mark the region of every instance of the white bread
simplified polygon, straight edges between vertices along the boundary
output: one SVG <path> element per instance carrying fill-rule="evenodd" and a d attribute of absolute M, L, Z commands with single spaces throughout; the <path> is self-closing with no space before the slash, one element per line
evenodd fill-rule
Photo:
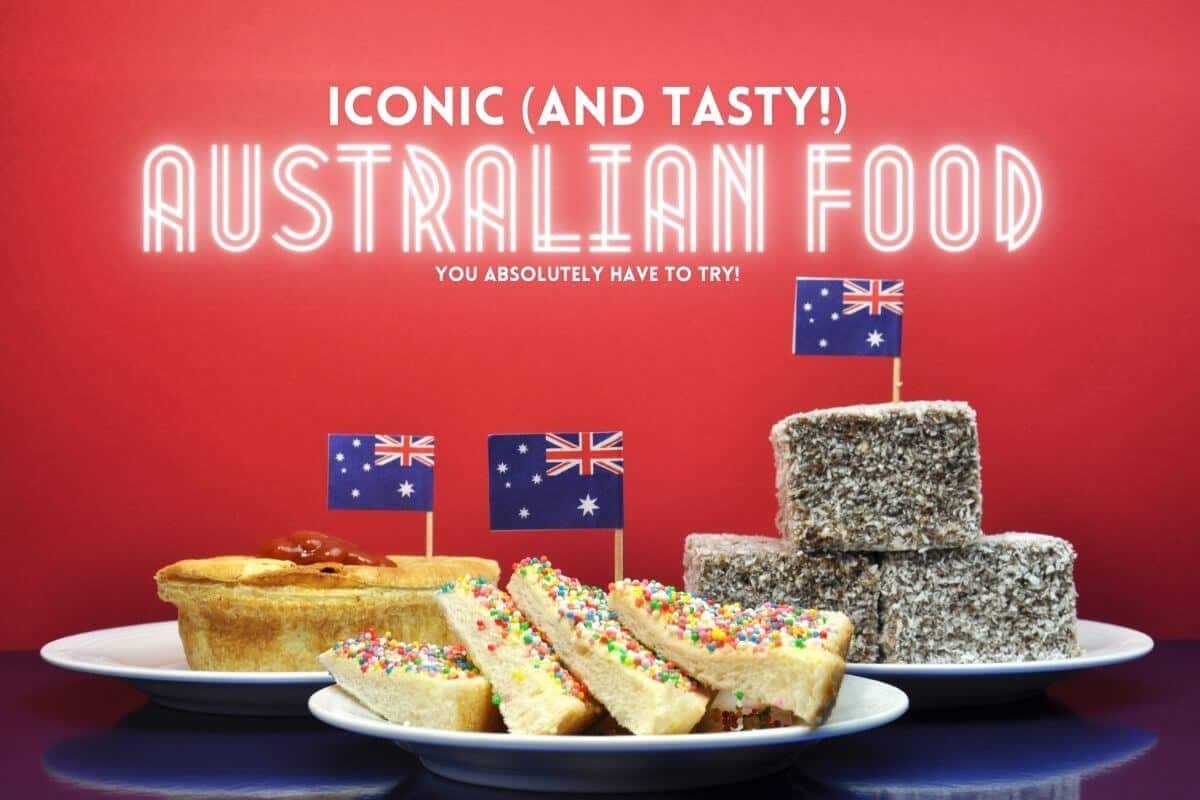
<path fill-rule="evenodd" d="M 499 729 L 499 717 L 488 682 L 468 659 L 462 645 L 410 644 L 365 632 L 357 637 L 341 641 L 317 657 L 342 688 L 370 710 L 387 720 L 401 724 L 459 731 L 493 731 Z"/>
<path fill-rule="evenodd" d="M 462 578 L 440 589 L 435 598 L 450 628 L 464 644 L 469 656 L 492 685 L 493 695 L 500 699 L 499 710 L 509 732 L 521 734 L 571 734 L 588 727 L 595 719 L 599 710 L 583 685 L 573 677 L 550 646 L 516 606 L 511 597 L 493 583 L 477 578 Z"/>
<path fill-rule="evenodd" d="M 610 587 L 609 604 L 633 635 L 713 689 L 734 692 L 749 707 L 769 706 L 789 711 L 809 725 L 820 724 L 832 709 L 845 671 L 845 658 L 854 626 L 844 614 L 767 603 L 748 610 L 737 604 L 719 605 L 654 581 L 622 580 Z"/>
<path fill-rule="evenodd" d="M 662 661 L 619 624 L 602 590 L 584 585 L 563 575 L 544 559 L 528 558 L 515 565 L 507 588 L 525 615 L 554 647 L 562 660 L 608 710 L 617 724 L 635 734 L 674 734 L 690 732 L 705 713 L 709 696 L 672 664 Z"/>

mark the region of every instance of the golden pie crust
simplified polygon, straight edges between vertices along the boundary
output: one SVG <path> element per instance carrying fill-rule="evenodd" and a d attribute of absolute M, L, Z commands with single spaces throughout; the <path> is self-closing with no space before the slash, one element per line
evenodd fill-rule
<path fill-rule="evenodd" d="M 434 591 L 445 582 L 467 575 L 498 581 L 500 568 L 494 560 L 470 557 L 389 556 L 396 566 L 364 566 L 333 563 L 302 565 L 283 560 L 242 556 L 182 560 L 159 570 L 155 576 L 160 598 L 178 607 L 179 632 L 190 668 L 200 670 L 239 671 L 322 671 L 316 657 L 334 642 L 370 628 L 402 640 L 448 644 L 459 643 L 444 621 L 434 599 Z"/>

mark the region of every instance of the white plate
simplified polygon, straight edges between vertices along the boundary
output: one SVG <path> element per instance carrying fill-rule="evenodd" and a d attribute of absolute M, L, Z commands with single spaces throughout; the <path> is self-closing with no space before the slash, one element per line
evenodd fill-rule
<path fill-rule="evenodd" d="M 847 665 L 847 673 L 878 679 L 902 688 L 909 696 L 914 707 L 944 707 L 1003 702 L 1033 694 L 1077 671 L 1112 665 L 1140 658 L 1153 650 L 1153 639 L 1139 631 L 1111 624 L 1086 620 L 1077 620 L 1077 636 L 1085 654 L 1075 658 L 1038 661 L 965 664 L 897 664 L 851 663 Z"/>
<path fill-rule="evenodd" d="M 251 715 L 306 715 L 306 701 L 315 688 L 329 684 L 332 680 L 326 672 L 232 672 L 191 670 L 187 665 L 175 620 L 98 630 L 57 639 L 41 648 L 42 659 L 59 667 L 87 673 L 121 678 L 149 695 L 153 701 L 172 708 L 213 713 Z"/>
<path fill-rule="evenodd" d="M 416 755 L 430 772 L 462 782 L 510 789 L 583 792 L 663 791 L 736 782 L 781 771 L 795 762 L 803 744 L 873 729 L 899 718 L 909 705 L 903 692 L 879 681 L 847 676 L 828 722 L 816 728 L 796 727 L 726 733 L 647 736 L 544 736 L 446 731 L 385 722 L 334 685 L 313 693 L 308 706 L 315 716 L 330 725 L 364 735 L 389 739 Z"/>

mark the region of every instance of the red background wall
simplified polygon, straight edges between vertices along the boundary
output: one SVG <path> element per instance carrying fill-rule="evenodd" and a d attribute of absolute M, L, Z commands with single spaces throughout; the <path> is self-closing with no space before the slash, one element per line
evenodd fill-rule
<path fill-rule="evenodd" d="M 906 277 L 905 397 L 966 399 L 980 411 L 987 530 L 1051 531 L 1077 545 L 1081 614 L 1139 626 L 1158 636 L 1194 636 L 1196 542 L 1194 325 L 1197 210 L 1197 12 L 1186 4 L 1039 4 L 876 4 L 853 10 L 778 8 L 742 14 L 713 5 L 605 4 L 603 15 L 557 3 L 514 12 L 443 4 L 442 11 L 260 4 L 26 7 L 10 2 L 0 12 L 0 209 L 4 571 L 0 647 L 27 648 L 69 631 L 168 617 L 150 578 L 157 566 L 182 557 L 244 551 L 298 526 L 326 529 L 384 550 L 419 550 L 421 516 L 324 510 L 324 434 L 333 431 L 435 432 L 438 436 L 438 541 L 441 552 L 486 554 L 505 562 L 538 550 L 588 580 L 606 579 L 611 541 L 604 534 L 489 534 L 486 527 L 485 434 L 498 431 L 624 428 L 627 435 L 627 572 L 677 581 L 683 536 L 693 530 L 771 531 L 774 509 L 769 424 L 793 410 L 888 398 L 887 360 L 794 359 L 788 347 L 794 275 L 873 275 Z M 635 84 L 656 108 L 661 83 L 838 83 L 847 92 L 856 176 L 868 149 L 886 141 L 906 145 L 923 173 L 934 149 L 958 141 L 981 153 L 986 198 L 995 143 L 1019 146 L 1038 166 L 1046 193 L 1046 214 L 1031 244 L 1010 255 L 990 241 L 990 202 L 984 200 L 984 238 L 966 255 L 939 253 L 926 238 L 895 256 L 870 251 L 853 216 L 842 215 L 827 255 L 804 253 L 801 155 L 813 129 L 669 130 L 655 113 L 634 130 L 553 132 L 559 181 L 589 188 L 559 195 L 562 226 L 596 218 L 587 141 L 632 141 L 636 163 L 656 144 L 764 141 L 771 161 L 767 253 L 739 259 L 744 277 L 737 285 L 457 286 L 437 284 L 429 256 L 399 254 L 394 171 L 380 187 L 379 252 L 352 254 L 346 167 L 327 167 L 338 217 L 332 243 L 303 257 L 263 244 L 242 257 L 213 252 L 201 213 L 198 252 L 181 258 L 140 253 L 140 162 L 154 145 L 175 140 L 197 154 L 203 211 L 209 143 L 262 141 L 267 162 L 286 144 L 379 141 L 432 145 L 455 167 L 468 148 L 491 141 L 512 146 L 527 173 L 529 139 L 512 123 L 507 129 L 328 129 L 324 117 L 328 84 L 462 84 Z M 267 225 L 284 213 L 267 184 Z"/>

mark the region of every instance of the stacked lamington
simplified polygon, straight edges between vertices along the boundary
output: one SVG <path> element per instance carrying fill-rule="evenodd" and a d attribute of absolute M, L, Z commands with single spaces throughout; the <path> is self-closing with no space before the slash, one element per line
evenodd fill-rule
<path fill-rule="evenodd" d="M 685 546 L 685 583 L 688 590 L 721 601 L 755 604 L 768 601 L 843 610 L 856 625 L 849 659 L 862 662 L 961 663 L 1064 658 L 1080 654 L 1075 638 L 1074 549 L 1063 539 L 1035 534 L 982 535 L 980 462 L 975 412 L 966 403 L 942 401 L 865 405 L 795 414 L 777 423 L 772 430 L 779 509 L 777 520 L 782 539 L 718 534 L 693 534 Z"/>

